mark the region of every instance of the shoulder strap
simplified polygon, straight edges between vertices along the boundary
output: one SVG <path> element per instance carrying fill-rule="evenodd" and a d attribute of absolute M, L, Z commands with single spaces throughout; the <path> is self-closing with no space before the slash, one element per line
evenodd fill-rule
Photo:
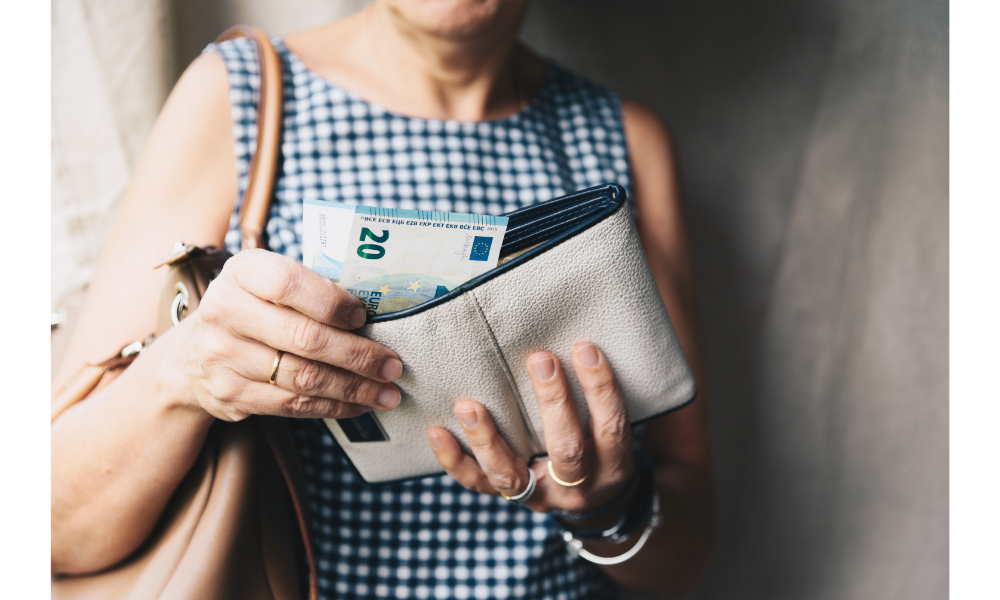
<path fill-rule="evenodd" d="M 245 37 L 256 43 L 260 81 L 257 115 L 257 141 L 248 174 L 248 181 L 240 213 L 241 249 L 261 248 L 263 244 L 263 232 L 267 221 L 275 180 L 281 130 L 283 84 L 280 59 L 265 33 L 258 29 L 239 24 L 223 32 L 215 42 Z M 283 420 L 275 417 L 256 416 L 258 422 L 287 486 L 299 527 L 309 574 L 308 600 L 318 600 L 318 582 L 316 565 L 311 543 L 312 537 L 306 492 L 305 477 L 297 457 L 294 439 Z"/>
<path fill-rule="evenodd" d="M 256 148 L 249 167 L 248 182 L 240 212 L 241 248 L 246 249 L 262 247 L 263 232 L 267 221 L 275 181 L 277 160 L 279 155 L 283 100 L 281 62 L 267 35 L 259 29 L 243 25 L 237 25 L 226 30 L 216 39 L 216 43 L 239 38 L 247 38 L 257 45 L 258 69 L 260 80 L 258 102 Z"/>

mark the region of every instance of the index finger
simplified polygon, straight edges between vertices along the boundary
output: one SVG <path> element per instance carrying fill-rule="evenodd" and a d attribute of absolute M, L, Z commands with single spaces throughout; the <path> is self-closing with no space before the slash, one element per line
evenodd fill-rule
<path fill-rule="evenodd" d="M 241 251 L 227 261 L 222 274 L 228 274 L 241 287 L 255 296 L 278 305 L 287 306 L 317 321 L 342 329 L 355 329 L 366 322 L 366 314 L 362 301 L 331 281 L 299 263 L 282 255 L 260 249 Z"/>

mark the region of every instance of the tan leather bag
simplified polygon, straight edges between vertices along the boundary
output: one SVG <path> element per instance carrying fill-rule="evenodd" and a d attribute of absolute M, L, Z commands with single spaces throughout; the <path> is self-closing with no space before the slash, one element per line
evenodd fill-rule
<path fill-rule="evenodd" d="M 304 479 L 289 429 L 280 418 L 255 416 L 239 423 L 214 423 L 196 463 L 179 486 L 147 541 L 125 561 L 100 573 L 53 577 L 52 592 L 53 599 L 214 599 L 297 600 L 305 595 L 311 600 L 319 597 L 311 545 Z M 240 25 L 224 32 L 217 41 L 245 37 L 257 43 L 261 81 L 258 114 L 258 140 L 240 217 L 243 249 L 260 247 L 274 183 L 280 136 L 282 100 L 282 80 L 279 59 L 264 32 Z M 164 264 L 171 266 L 159 308 L 158 333 L 167 330 L 196 309 L 210 282 L 230 255 L 224 250 L 180 245 Z M 84 366 L 76 376 L 53 393 L 52 420 L 93 391 L 108 372 L 129 366 L 146 342 L 135 342 L 101 364 Z M 301 552 L 309 570 L 308 591 L 300 587 L 295 552 Z M 72 312 L 57 337 L 67 338 L 74 324 Z M 65 342 L 53 335 L 53 352 L 65 347 Z"/>

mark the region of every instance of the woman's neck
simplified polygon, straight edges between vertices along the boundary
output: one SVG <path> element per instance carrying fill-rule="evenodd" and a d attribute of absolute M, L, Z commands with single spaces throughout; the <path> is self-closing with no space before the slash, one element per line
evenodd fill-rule
<path fill-rule="evenodd" d="M 447 37 L 420 30 L 381 2 L 372 2 L 361 12 L 321 28 L 286 37 L 285 42 L 311 70 L 368 100 L 382 105 L 391 111 L 420 117 L 469 121 L 500 118 L 520 110 L 537 90 L 542 80 L 545 62 L 516 43 L 521 15 L 492 21 L 489 28 L 474 35 Z"/>

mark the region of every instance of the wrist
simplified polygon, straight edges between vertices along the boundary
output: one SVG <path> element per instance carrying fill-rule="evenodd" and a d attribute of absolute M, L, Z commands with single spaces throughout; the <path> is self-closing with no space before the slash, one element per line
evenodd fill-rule
<path fill-rule="evenodd" d="M 154 402 L 163 412 L 183 412 L 188 413 L 199 422 L 210 424 L 215 418 L 206 411 L 198 399 L 195 389 L 193 373 L 196 362 L 193 357 L 193 329 L 198 316 L 192 315 L 177 326 L 163 333 L 144 352 L 133 368 L 141 362 L 150 371 L 148 375 L 154 383 Z"/>

